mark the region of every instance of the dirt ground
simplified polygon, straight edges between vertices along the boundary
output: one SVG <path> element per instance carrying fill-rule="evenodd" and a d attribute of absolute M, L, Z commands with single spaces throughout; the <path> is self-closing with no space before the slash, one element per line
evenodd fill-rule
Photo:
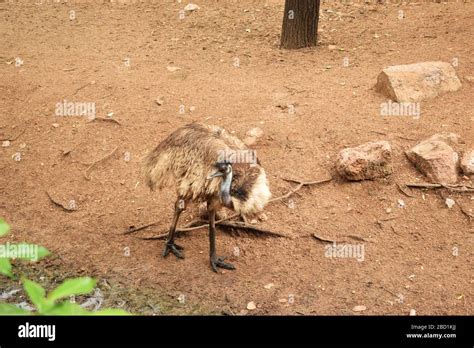
<path fill-rule="evenodd" d="M 180 11 L 186 3 L 174 1 L 116 1 L 112 3 L 86 1 L 52 2 L 0 1 L 0 139 L 12 141 L 9 147 L 0 147 L 0 215 L 13 226 L 10 240 L 35 242 L 44 245 L 57 255 L 65 267 L 122 284 L 131 291 L 145 291 L 169 296 L 179 307 L 178 296 L 185 295 L 184 313 L 195 313 L 195 306 L 206 308 L 205 313 L 346 315 L 383 314 L 407 315 L 414 308 L 418 314 L 474 314 L 473 225 L 459 207 L 474 209 L 474 194 L 411 190 L 411 198 L 402 193 L 395 184 L 427 180 L 407 161 L 403 151 L 432 134 L 447 131 L 460 134 L 468 147 L 473 147 L 474 73 L 474 4 L 460 2 L 395 4 L 325 1 L 322 5 L 318 48 L 290 51 L 278 49 L 284 0 L 196 1 L 201 9 L 180 19 Z M 242 137 L 251 127 L 260 127 L 265 135 L 255 148 L 267 172 L 274 197 L 294 187 L 280 177 L 316 180 L 334 176 L 333 182 L 301 189 L 291 202 L 270 204 L 265 210 L 268 220 L 256 225 L 286 234 L 292 238 L 265 238 L 246 233 L 232 234 L 220 232 L 217 239 L 218 253 L 228 256 L 238 270 L 214 274 L 209 267 L 207 230 L 203 229 L 183 235 L 178 242 L 185 247 L 185 260 L 161 257 L 164 241 L 138 239 L 164 232 L 169 226 L 175 197 L 172 189 L 151 193 L 139 177 L 141 158 L 175 128 L 194 121 L 220 125 Z M 386 100 L 373 89 L 378 74 L 385 66 L 437 60 L 458 63 L 456 69 L 463 85 L 461 90 L 421 103 L 421 118 L 380 116 L 380 104 Z M 343 148 L 375 140 L 389 140 L 394 149 L 394 174 L 383 180 L 348 183 L 336 176 L 334 169 L 335 155 Z M 325 257 L 325 244 L 311 237 L 313 233 L 329 239 L 343 239 L 352 234 L 351 243 L 364 245 L 365 259 Z M 111 117 L 121 124 L 77 116 L 55 116 L 57 102 L 95 102 L 97 117 Z M 159 224 L 135 234 L 123 235 L 125 229 L 159 220 Z M 51 201 L 46 192 L 67 208 L 72 200 L 78 209 L 69 212 Z M 86 172 L 90 164 L 117 148 L 113 155 Z M 196 209 L 189 209 L 180 224 L 196 218 Z M 448 210 L 442 196 L 453 198 L 458 204 Z M 247 303 L 253 301 L 257 309 L 246 312 Z M 354 312 L 354 306 L 366 306 L 366 311 Z M 398 208 L 398 200 L 403 200 L 406 207 Z M 20 162 L 13 159 L 20 152 Z"/>

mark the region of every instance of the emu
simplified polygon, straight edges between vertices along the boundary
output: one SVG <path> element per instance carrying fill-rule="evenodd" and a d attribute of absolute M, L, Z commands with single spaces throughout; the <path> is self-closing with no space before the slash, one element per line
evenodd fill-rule
<path fill-rule="evenodd" d="M 152 150 L 144 159 L 143 173 L 147 184 L 152 191 L 156 188 L 160 189 L 174 182 L 177 194 L 173 218 L 163 253 L 163 257 L 168 256 L 170 252 L 178 258 L 184 258 L 181 247 L 175 243 L 175 232 L 179 217 L 189 202 L 207 202 L 207 208 L 209 224 L 210 262 L 213 271 L 217 273 L 217 267 L 232 270 L 236 269 L 232 264 L 224 262 L 225 257 L 217 257 L 215 243 L 216 229 L 215 224 L 216 210 L 222 207 L 230 208 L 245 217 L 256 214 L 264 208 L 271 196 L 265 172 L 256 156 L 254 151 L 248 149 L 244 143 L 221 127 L 196 123 L 192 123 L 184 126 L 173 132 Z"/>

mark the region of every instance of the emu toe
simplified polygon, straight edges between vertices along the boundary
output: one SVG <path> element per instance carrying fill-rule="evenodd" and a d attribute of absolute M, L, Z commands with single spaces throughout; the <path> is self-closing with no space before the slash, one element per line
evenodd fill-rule
<path fill-rule="evenodd" d="M 224 262 L 225 258 L 223 257 L 211 257 L 210 261 L 213 271 L 217 273 L 217 267 L 223 268 L 229 270 L 235 270 L 235 266 L 232 265 L 232 264 Z"/>
<path fill-rule="evenodd" d="M 163 253 L 163 257 L 164 257 L 168 256 L 170 252 L 174 254 L 177 258 L 184 259 L 184 255 L 179 251 L 184 249 L 180 246 L 174 243 L 166 243 L 165 246 Z"/>

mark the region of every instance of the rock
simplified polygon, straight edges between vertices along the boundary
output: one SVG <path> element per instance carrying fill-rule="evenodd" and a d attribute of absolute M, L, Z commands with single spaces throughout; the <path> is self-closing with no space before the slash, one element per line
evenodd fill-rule
<path fill-rule="evenodd" d="M 336 168 L 339 174 L 345 178 L 352 181 L 371 179 L 379 177 L 384 177 L 392 173 L 393 169 L 391 163 L 391 156 L 392 152 L 390 144 L 386 141 L 381 141 L 377 142 L 369 142 L 354 148 L 346 148 L 339 153 L 336 164 Z"/>
<path fill-rule="evenodd" d="M 159 98 L 155 99 L 155 103 L 159 106 L 162 106 L 164 102 L 164 101 L 163 97 L 157 97 Z"/>
<path fill-rule="evenodd" d="M 248 131 L 247 131 L 246 135 L 251 137 L 260 138 L 263 134 L 263 130 L 261 128 L 257 127 L 256 127 L 254 128 L 253 128 Z"/>
<path fill-rule="evenodd" d="M 410 309 L 409 315 L 412 316 L 416 316 L 416 310 L 414 309 Z"/>
<path fill-rule="evenodd" d="M 192 3 L 190 3 L 184 7 L 184 11 L 187 12 L 193 12 L 198 10 L 201 8 L 197 5 Z"/>
<path fill-rule="evenodd" d="M 462 158 L 461 163 L 460 165 L 463 172 L 468 175 L 474 174 L 474 149 L 472 149 L 464 153 L 464 154 Z"/>
<path fill-rule="evenodd" d="M 366 306 L 362 305 L 357 305 L 359 306 L 355 306 L 353 309 L 353 311 L 358 312 L 365 311 L 367 309 Z"/>
<path fill-rule="evenodd" d="M 448 208 L 450 209 L 455 205 L 455 201 L 454 200 L 450 198 L 446 198 L 446 199 L 445 203 Z"/>
<path fill-rule="evenodd" d="M 269 283 L 265 285 L 264 288 L 267 289 L 272 289 L 270 288 L 274 287 L 274 283 Z"/>
<path fill-rule="evenodd" d="M 255 310 L 256 308 L 256 306 L 254 302 L 252 301 L 247 304 L 247 309 L 250 310 Z"/>
<path fill-rule="evenodd" d="M 262 129 L 257 127 L 255 127 L 246 132 L 246 139 L 245 137 L 243 141 L 247 146 L 251 146 L 257 143 L 259 139 L 263 136 L 264 133 Z"/>
<path fill-rule="evenodd" d="M 259 220 L 263 222 L 268 220 L 268 218 L 266 214 L 265 213 L 261 213 L 258 217 Z"/>
<path fill-rule="evenodd" d="M 4 140 L 2 143 L 2 147 L 9 147 L 11 144 L 12 143 L 8 140 Z"/>
<path fill-rule="evenodd" d="M 402 199 L 398 199 L 398 206 L 399 208 L 403 208 L 405 207 L 405 203 Z"/>
<path fill-rule="evenodd" d="M 330 50 L 334 50 L 338 48 L 337 47 L 336 45 L 328 45 L 328 49 Z"/>
<path fill-rule="evenodd" d="M 456 91 L 461 87 L 461 83 L 452 65 L 445 62 L 424 62 L 415 64 L 391 66 L 386 68 L 379 74 L 375 88 L 379 92 L 391 99 L 398 102 L 418 102 L 422 100 L 435 97 L 442 93 Z"/>
<path fill-rule="evenodd" d="M 179 67 L 171 66 L 167 66 L 167 70 L 171 72 L 175 72 L 179 70 L 181 70 L 181 68 Z"/>
<path fill-rule="evenodd" d="M 58 123 L 54 123 L 53 122 L 52 127 L 57 128 L 59 127 L 59 124 Z"/>
<path fill-rule="evenodd" d="M 427 176 L 430 181 L 437 183 L 451 184 L 457 182 L 458 178 L 457 173 L 458 164 L 459 160 L 458 155 L 445 141 L 429 139 L 423 141 L 405 152 L 408 158 L 423 174 Z"/>

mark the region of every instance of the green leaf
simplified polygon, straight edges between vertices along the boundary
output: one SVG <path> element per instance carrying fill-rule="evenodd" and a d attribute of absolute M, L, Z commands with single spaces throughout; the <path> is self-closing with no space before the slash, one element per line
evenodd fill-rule
<path fill-rule="evenodd" d="M 12 266 L 8 259 L 6 258 L 0 258 L 0 274 L 6 275 L 7 276 L 11 278 L 13 278 L 13 274 L 11 270 L 12 270 Z"/>
<path fill-rule="evenodd" d="M 4 236 L 9 233 L 10 228 L 9 224 L 5 222 L 1 217 L 0 219 L 0 237 Z"/>
<path fill-rule="evenodd" d="M 64 302 L 54 305 L 52 308 L 42 314 L 49 315 L 86 315 L 90 314 L 90 313 L 79 305 L 75 303 L 68 301 L 64 301 Z"/>
<path fill-rule="evenodd" d="M 55 301 L 61 298 L 68 297 L 73 295 L 77 295 L 86 294 L 90 292 L 95 288 L 96 282 L 95 280 L 89 277 L 82 277 L 80 278 L 68 279 L 61 284 L 48 295 L 48 301 Z"/>
<path fill-rule="evenodd" d="M 103 309 L 92 313 L 92 315 L 96 315 L 101 316 L 101 315 L 106 316 L 117 316 L 132 315 L 132 314 L 124 310 L 120 309 L 111 308 L 109 309 Z"/>
<path fill-rule="evenodd" d="M 5 245 L 4 248 L 7 252 L 7 248 L 11 250 L 15 250 L 13 257 L 10 259 L 19 259 L 33 261 L 37 261 L 44 257 L 45 257 L 51 254 L 47 249 L 41 246 L 34 244 L 30 244 L 25 242 L 21 242 L 23 243 Z M 2 246 L 0 244 L 0 249 Z"/>
<path fill-rule="evenodd" d="M 47 310 L 52 306 L 52 303 L 48 303 L 45 297 L 45 289 L 39 284 L 33 281 L 29 280 L 25 278 L 22 278 L 23 286 L 31 301 L 36 307 L 39 313 L 42 313 Z"/>
<path fill-rule="evenodd" d="M 30 313 L 29 311 L 22 309 L 12 304 L 2 303 L 0 303 L 0 315 L 29 315 Z"/>

